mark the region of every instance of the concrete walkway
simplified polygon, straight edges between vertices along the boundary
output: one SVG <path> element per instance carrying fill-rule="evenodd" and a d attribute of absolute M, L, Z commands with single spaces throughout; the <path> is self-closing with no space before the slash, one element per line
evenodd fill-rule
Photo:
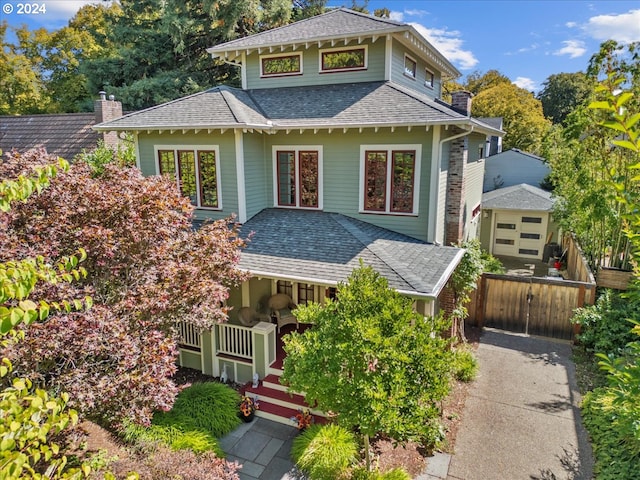
<path fill-rule="evenodd" d="M 447 478 L 453 480 L 488 480 L 511 479 L 566 480 L 591 479 L 593 466 L 592 453 L 586 432 L 581 422 L 574 366 L 571 360 L 571 348 L 569 344 L 485 328 L 477 354 L 480 366 L 478 378 L 472 386 L 466 402 Z"/>
<path fill-rule="evenodd" d="M 227 455 L 227 460 L 236 461 L 242 465 L 239 474 L 241 480 L 296 480 L 304 478 L 296 470 L 290 458 L 290 452 L 293 439 L 299 434 L 297 428 L 257 417 L 252 422 L 243 424 L 232 432 L 220 440 L 220 446 Z"/>

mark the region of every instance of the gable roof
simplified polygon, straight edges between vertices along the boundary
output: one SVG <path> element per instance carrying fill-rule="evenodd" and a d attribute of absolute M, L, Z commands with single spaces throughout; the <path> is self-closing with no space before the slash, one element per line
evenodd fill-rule
<path fill-rule="evenodd" d="M 551 211 L 555 202 L 551 193 L 534 186 L 523 184 L 516 185 L 495 190 L 482 194 L 482 209 L 490 209 L 521 210 L 544 211 Z"/>
<path fill-rule="evenodd" d="M 332 40 L 339 40 L 346 45 L 349 41 L 354 40 L 360 42 L 363 37 L 379 37 L 391 34 L 404 34 L 411 35 L 416 42 L 420 43 L 422 47 L 417 50 L 425 55 L 448 75 L 452 77 L 460 77 L 460 72 L 411 25 L 389 19 L 369 15 L 345 8 L 337 8 L 322 14 L 280 27 L 246 37 L 233 40 L 206 49 L 213 57 L 230 58 L 236 58 L 242 52 L 250 52 L 257 49 L 266 53 L 276 50 L 280 51 L 282 46 L 306 46 L 316 43 L 320 44 Z"/>
<path fill-rule="evenodd" d="M 402 126 L 449 125 L 472 126 L 485 134 L 503 134 L 499 130 L 454 111 L 447 105 L 390 82 L 362 82 L 358 83 L 245 90 L 224 86 L 215 87 L 209 90 L 130 114 L 95 126 L 98 131 L 121 130 L 149 130 L 253 128 L 269 132 L 288 129 L 381 127 Z"/>
<path fill-rule="evenodd" d="M 15 149 L 22 151 L 38 147 L 45 147 L 48 153 L 70 160 L 84 150 L 93 150 L 102 135 L 91 129 L 96 119 L 95 113 L 76 113 L 72 114 L 50 114 L 7 116 L 0 116 L 0 149 L 6 152 Z"/>
<path fill-rule="evenodd" d="M 512 149 L 498 153 L 486 158 L 488 159 L 509 158 L 513 158 L 513 160 L 524 159 L 532 159 L 537 160 L 541 162 L 545 162 L 544 158 L 521 150 L 516 148 L 512 148 Z"/>
<path fill-rule="evenodd" d="M 243 225 L 240 232 L 243 237 L 253 232 L 250 242 L 242 252 L 239 266 L 256 275 L 329 285 L 335 285 L 346 280 L 361 259 L 387 279 L 391 287 L 403 293 L 416 297 L 434 297 L 439 294 L 462 257 L 464 250 L 458 248 L 434 245 L 336 213 L 273 208 L 263 210 Z"/>

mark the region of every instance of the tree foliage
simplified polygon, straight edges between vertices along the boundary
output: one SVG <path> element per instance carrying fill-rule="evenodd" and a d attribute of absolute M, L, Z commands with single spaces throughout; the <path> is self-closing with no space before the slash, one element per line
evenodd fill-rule
<path fill-rule="evenodd" d="M 13 365 L 9 359 L 3 357 L 0 366 L 0 380 L 4 386 L 0 394 L 0 477 L 9 480 L 22 478 L 47 479 L 82 478 L 91 471 L 85 464 L 80 468 L 69 468 L 67 458 L 60 445 L 65 429 L 78 421 L 77 413 L 67 407 L 69 396 L 65 393 L 55 396 L 41 389 L 34 388 L 30 379 L 12 376 Z M 38 283 L 54 283 L 78 279 L 86 273 L 83 269 L 77 268 L 80 258 L 71 256 L 53 265 L 44 263 L 42 258 L 35 259 L 29 258 L 0 263 L 0 346 L 5 347 L 16 344 L 23 337 L 14 329 L 46 320 L 52 307 L 63 311 L 72 309 L 68 302 L 63 310 L 60 305 L 50 305 L 43 299 L 36 305 L 31 296 Z M 10 212 L 11 203 L 27 201 L 28 197 L 45 189 L 60 170 L 69 167 L 65 162 L 39 168 L 12 181 L 4 180 L 0 183 L 0 198 L 4 212 Z M 83 302 L 78 302 L 77 308 L 84 308 Z"/>
<path fill-rule="evenodd" d="M 558 199 L 554 207 L 554 216 L 563 229 L 574 233 L 586 255 L 591 267 L 595 271 L 601 266 L 630 268 L 630 244 L 625 232 L 627 217 L 640 197 L 640 188 L 634 180 L 637 153 L 623 147 L 625 140 L 616 138 L 623 133 L 609 116 L 613 113 L 610 109 L 622 108 L 638 112 L 640 81 L 638 62 L 633 60 L 636 48 L 633 44 L 624 48 L 613 42 L 605 42 L 590 61 L 589 74 L 592 79 L 601 78 L 611 92 L 625 85 L 629 94 L 615 99 L 620 107 L 594 108 L 579 106 L 565 118 L 565 126 L 555 125 L 545 140 L 542 154 L 551 165 L 551 180 Z M 604 89 L 594 87 L 588 97 L 598 107 L 604 107 L 607 103 Z M 619 195 L 624 190 L 628 203 L 619 201 Z M 616 71 L 614 78 L 609 75 Z"/>
<path fill-rule="evenodd" d="M 504 80 L 504 78 L 496 74 L 487 80 L 488 84 L 486 89 L 479 90 L 472 103 L 472 115 L 476 117 L 503 117 L 503 129 L 506 133 L 503 139 L 503 150 L 515 148 L 539 155 L 541 148 L 542 140 L 549 127 L 549 121 L 544 117 L 541 103 L 528 91 Z M 479 85 L 484 85 L 481 78 L 474 81 L 475 88 L 480 88 Z"/>
<path fill-rule="evenodd" d="M 0 261 L 40 256 L 47 261 L 71 254 L 81 247 L 87 250 L 86 269 L 89 278 L 79 283 L 36 288 L 36 293 L 56 301 L 90 295 L 95 299 L 93 309 L 62 316 L 53 314 L 45 323 L 32 325 L 25 333 L 24 341 L 7 349 L 17 371 L 28 376 L 38 385 L 70 392 L 72 405 L 84 414 L 108 424 L 128 418 L 147 423 L 154 409 L 168 410 L 173 403 L 177 390 L 170 377 L 175 371 L 177 323 L 184 320 L 204 329 L 226 320 L 226 309 L 222 306 L 227 297 L 229 286 L 237 284 L 246 276 L 236 269 L 242 243 L 231 220 L 214 222 L 194 232 L 191 225 L 193 209 L 188 200 L 181 197 L 174 182 L 162 177 L 144 178 L 137 169 L 115 164 L 106 165 L 100 176 L 87 164 L 80 161 L 56 178 L 46 190 L 0 217 Z M 15 177 L 30 167 L 47 161 L 48 157 L 39 150 L 12 155 L 0 167 L 0 177 Z"/>
<path fill-rule="evenodd" d="M 541 100 L 544 116 L 555 124 L 564 124 L 568 115 L 578 107 L 586 102 L 593 88 L 590 79 L 582 72 L 577 72 L 573 73 L 563 73 L 550 75 L 543 83 L 543 89 L 538 93 L 537 98 Z"/>
<path fill-rule="evenodd" d="M 382 431 L 398 441 L 418 440 L 430 446 L 438 442 L 442 433 L 438 422 L 439 404 L 449 390 L 451 353 L 448 347 L 450 341 L 439 336 L 446 326 L 442 320 L 424 317 L 413 310 L 411 300 L 402 296 L 388 286 L 387 281 L 371 268 L 362 266 L 353 272 L 347 282 L 338 286 L 336 301 L 324 305 L 312 304 L 297 307 L 296 315 L 303 322 L 313 323 L 315 327 L 300 334 L 293 334 L 285 340 L 285 359 L 283 380 L 293 391 L 304 391 L 310 404 L 317 404 L 320 410 L 336 413 L 337 423 L 348 428 L 356 428 L 366 439 Z"/>

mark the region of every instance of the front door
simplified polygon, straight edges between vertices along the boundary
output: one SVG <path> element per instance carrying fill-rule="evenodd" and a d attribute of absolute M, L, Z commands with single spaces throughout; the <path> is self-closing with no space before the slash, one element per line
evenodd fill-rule
<path fill-rule="evenodd" d="M 548 219 L 548 212 L 496 212 L 493 236 L 493 254 L 497 255 L 541 259 L 543 252 Z"/>

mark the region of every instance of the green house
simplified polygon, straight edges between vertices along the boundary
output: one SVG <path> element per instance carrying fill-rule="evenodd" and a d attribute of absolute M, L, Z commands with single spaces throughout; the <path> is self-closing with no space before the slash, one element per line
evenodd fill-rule
<path fill-rule="evenodd" d="M 231 294 L 227 304 L 233 307 L 228 323 L 202 335 L 183 325 L 182 364 L 244 382 L 258 374 L 260 380 L 278 374 L 278 334 L 298 325 L 290 308 L 312 300 L 321 302 L 334 294 L 337 282 L 344 281 L 361 259 L 386 277 L 394 288 L 415 300 L 415 309 L 428 316 L 440 310 L 446 283 L 462 257 L 463 251 L 450 245 L 477 235 L 484 169 L 483 152 L 488 139 L 503 132 L 470 116 L 471 93 L 455 92 L 451 104 L 442 101 L 442 83 L 461 74 L 413 26 L 341 8 L 299 22 L 211 47 L 209 54 L 241 69 L 242 88 L 220 86 L 97 125 L 95 130 L 130 132 L 135 140 L 138 166 L 145 175 L 171 174 L 196 207 L 198 220 L 223 218 L 235 213 L 244 233 L 254 232 L 251 243 L 242 254 L 240 267 L 252 273 L 252 278 Z M 274 307 L 274 294 L 292 301 L 282 309 Z"/>

